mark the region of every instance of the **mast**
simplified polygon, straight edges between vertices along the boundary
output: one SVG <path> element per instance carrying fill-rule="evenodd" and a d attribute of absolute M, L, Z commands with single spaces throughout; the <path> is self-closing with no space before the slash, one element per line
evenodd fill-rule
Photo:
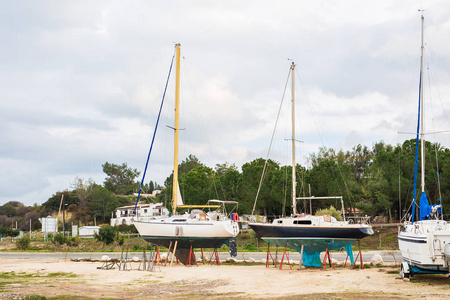
<path fill-rule="evenodd" d="M 414 165 L 414 183 L 413 192 L 412 211 L 411 222 L 414 222 L 415 219 L 416 209 L 418 210 L 418 205 L 416 204 L 417 196 L 417 186 L 418 158 L 419 142 L 421 145 L 421 189 L 423 194 L 425 190 L 425 169 L 424 148 L 425 140 L 424 142 L 423 117 L 423 61 L 424 39 L 424 17 L 425 16 L 421 15 L 421 45 L 420 68 L 419 93 L 419 99 L 418 118 L 416 140 L 415 167 Z"/>
<path fill-rule="evenodd" d="M 424 17 L 425 16 L 421 15 L 421 28 L 422 26 L 421 35 L 421 48 L 420 71 L 420 102 L 421 108 L 420 106 L 421 121 L 420 119 L 421 125 L 420 131 L 421 149 L 421 189 L 423 193 L 425 190 L 425 153 L 424 148 L 425 144 L 424 133 L 424 109 L 423 100 L 424 102 L 423 93 L 423 63 L 424 41 Z"/>
<path fill-rule="evenodd" d="M 178 150 L 179 128 L 179 115 L 180 77 L 180 44 L 175 44 L 176 52 L 176 75 L 175 98 L 175 113 L 174 136 L 174 159 L 173 182 L 173 207 L 172 214 L 176 214 L 177 203 L 178 181 Z"/>
<path fill-rule="evenodd" d="M 292 103 L 292 202 L 293 214 L 295 215 L 297 214 L 296 203 L 296 179 L 295 158 L 295 86 L 294 73 L 295 65 L 293 61 L 291 65 L 292 86 L 291 90 L 292 98 L 291 105 Z"/>

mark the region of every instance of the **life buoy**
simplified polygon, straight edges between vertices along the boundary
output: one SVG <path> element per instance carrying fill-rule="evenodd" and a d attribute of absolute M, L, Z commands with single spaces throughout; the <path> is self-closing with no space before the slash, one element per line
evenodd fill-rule
<path fill-rule="evenodd" d="M 237 222 L 239 219 L 239 217 L 237 213 L 232 213 L 231 218 L 232 216 L 232 221 Z"/>

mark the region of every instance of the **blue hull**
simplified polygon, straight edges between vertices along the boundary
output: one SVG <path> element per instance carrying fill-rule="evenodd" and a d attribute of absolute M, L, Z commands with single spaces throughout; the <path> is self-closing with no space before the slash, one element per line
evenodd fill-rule
<path fill-rule="evenodd" d="M 356 241 L 373 234 L 373 229 L 370 227 L 355 228 L 347 227 L 333 227 L 303 226 L 286 226 L 263 224 L 248 224 L 261 238 L 295 238 L 302 239 L 300 238 L 310 239 L 314 238 L 327 239 L 350 239 Z"/>
<path fill-rule="evenodd" d="M 303 256 L 303 265 L 313 267 L 321 267 L 322 263 L 320 259 L 320 252 L 327 250 L 337 250 L 344 248 L 350 257 L 351 263 L 354 263 L 353 254 L 351 246 L 356 241 L 373 234 L 373 229 L 370 227 L 356 228 L 340 227 L 296 226 L 285 226 L 266 224 L 248 224 L 264 241 L 277 246 L 294 249 L 301 253 L 301 246 L 304 245 Z"/>

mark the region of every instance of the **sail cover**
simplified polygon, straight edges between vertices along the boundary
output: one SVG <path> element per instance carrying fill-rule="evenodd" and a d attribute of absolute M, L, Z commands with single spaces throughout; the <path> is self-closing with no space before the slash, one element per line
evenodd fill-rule
<path fill-rule="evenodd" d="M 432 215 L 436 213 L 436 212 L 440 213 L 441 211 L 441 206 L 439 205 L 433 204 L 435 205 L 430 205 L 425 192 L 422 192 L 422 194 L 420 200 L 420 220 L 426 220 L 431 219 Z"/>
<path fill-rule="evenodd" d="M 422 191 L 422 196 L 420 196 L 420 221 L 425 220 L 429 220 L 436 213 L 440 213 L 441 211 L 441 205 L 433 204 L 434 205 L 429 205 L 427 196 L 424 191 L 423 193 Z"/>
<path fill-rule="evenodd" d="M 419 208 L 420 206 L 420 220 L 425 220 L 430 218 L 432 212 L 425 192 L 422 192 L 419 203 L 420 203 Z"/>

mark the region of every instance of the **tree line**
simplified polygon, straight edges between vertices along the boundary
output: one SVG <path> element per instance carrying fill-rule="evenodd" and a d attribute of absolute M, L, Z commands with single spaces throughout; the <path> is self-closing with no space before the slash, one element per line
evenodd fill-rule
<path fill-rule="evenodd" d="M 385 216 L 390 220 L 399 220 L 410 208 L 413 192 L 413 184 L 416 141 L 412 139 L 394 146 L 382 142 L 374 143 L 371 148 L 359 144 L 349 151 L 335 150 L 331 148 L 320 148 L 318 152 L 309 155 L 309 167 L 296 164 L 297 184 L 297 196 L 308 196 L 310 191 L 312 196 L 343 196 L 346 210 L 360 209 L 372 218 L 379 215 Z M 240 171 L 235 164 L 223 163 L 212 168 L 205 165 L 195 155 L 190 155 L 179 164 L 179 182 L 181 194 L 185 204 L 205 204 L 210 199 L 232 200 L 239 202 L 239 214 L 251 214 L 265 164 L 266 170 L 256 204 L 256 213 L 270 217 L 292 214 L 291 197 L 292 167 L 283 165 L 273 160 L 258 158 L 244 164 Z M 28 207 L 19 202 L 9 202 L 0 207 L 0 227 L 14 227 L 17 221 L 18 228 L 29 231 L 30 219 L 34 230 L 41 227 L 37 219 L 56 212 L 60 209 L 62 197 L 67 216 L 65 220 L 82 224 L 90 224 L 95 219 L 98 223 L 109 222 L 112 213 L 117 207 L 134 204 L 136 197 L 132 195 L 140 190 L 139 173 L 137 169 L 129 168 L 126 163 L 116 164 L 106 162 L 102 165 L 106 178 L 102 185 L 96 183 L 91 180 L 76 178 L 68 190 L 57 192 L 41 205 Z M 430 200 L 438 204 L 440 194 L 445 210 L 450 192 L 450 150 L 436 143 L 425 142 L 426 190 Z M 172 201 L 171 196 L 173 174 L 169 175 L 162 186 L 150 180 L 143 187 L 143 193 L 150 193 L 155 189 L 161 189 L 162 193 L 156 196 L 155 202 L 163 202 L 170 211 Z M 333 200 L 312 203 L 314 211 L 332 206 L 340 208 L 340 204 Z M 309 204 L 300 202 L 297 208 L 299 212 L 309 212 Z M 420 184 L 420 171 L 417 179 Z"/>

